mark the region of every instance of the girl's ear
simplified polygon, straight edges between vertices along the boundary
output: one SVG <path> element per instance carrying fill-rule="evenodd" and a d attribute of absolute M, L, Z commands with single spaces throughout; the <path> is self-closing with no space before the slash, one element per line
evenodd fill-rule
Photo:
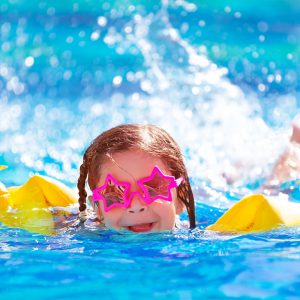
<path fill-rule="evenodd" d="M 172 196 L 175 201 L 174 200 L 175 207 L 175 211 L 176 215 L 180 215 L 184 211 L 185 207 L 183 202 L 182 202 L 178 196 L 178 192 L 176 189 L 174 192 L 174 195 L 172 191 Z"/>
<path fill-rule="evenodd" d="M 179 215 L 182 213 L 183 213 L 184 209 L 184 205 L 178 198 L 175 206 L 176 210 L 176 214 Z"/>
<path fill-rule="evenodd" d="M 102 220 L 103 218 L 103 214 L 102 216 L 101 210 L 99 206 L 99 202 L 95 202 L 92 197 L 93 196 L 88 196 L 88 199 L 90 203 L 93 208 L 93 209 L 97 216 L 99 220 Z"/>
<path fill-rule="evenodd" d="M 88 196 L 88 201 L 89 199 L 90 204 L 93 208 L 95 211 L 95 204 L 92 198 L 92 196 Z"/>

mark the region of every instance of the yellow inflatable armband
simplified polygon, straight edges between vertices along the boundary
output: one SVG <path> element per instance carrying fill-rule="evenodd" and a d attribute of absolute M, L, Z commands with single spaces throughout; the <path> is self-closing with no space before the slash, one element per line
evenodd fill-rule
<path fill-rule="evenodd" d="M 283 226 L 293 226 L 300 225 L 300 204 L 288 201 L 288 199 L 282 198 L 283 199 L 273 198 L 268 199 L 262 195 L 258 194 L 246 197 L 238 202 L 223 215 L 213 224 L 207 227 L 206 229 L 214 231 L 239 233 L 258 232 L 267 231 Z"/>
<path fill-rule="evenodd" d="M 45 234 L 54 234 L 54 225 L 53 216 L 51 212 L 51 207 L 66 207 L 77 202 L 77 197 L 76 193 L 66 186 L 58 181 L 45 176 L 34 175 L 23 185 L 19 187 L 11 187 L 7 188 L 2 184 L 0 187 L 0 221 L 6 226 L 23 228 L 35 232 Z"/>
<path fill-rule="evenodd" d="M 1 197 L 7 194 L 8 192 L 7 188 L 5 186 L 1 181 L 0 184 L 0 214 L 1 212 L 6 210 L 8 205 L 7 206 L 7 201 L 6 201 L 4 197 L 4 200 L 1 200 Z M 0 165 L 0 171 L 8 167 L 6 166 Z"/>

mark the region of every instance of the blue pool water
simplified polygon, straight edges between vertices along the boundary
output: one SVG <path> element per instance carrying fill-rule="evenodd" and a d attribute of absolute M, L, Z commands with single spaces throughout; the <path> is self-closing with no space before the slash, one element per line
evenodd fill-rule
<path fill-rule="evenodd" d="M 83 228 L 62 231 L 56 236 L 44 236 L 14 228 L 0 226 L 0 271 L 1 281 L 0 298 L 63 299 L 130 299 L 134 298 L 207 299 L 231 298 L 295 299 L 299 298 L 300 278 L 300 227 L 280 229 L 265 233 L 241 235 L 225 235 L 207 232 L 204 228 L 215 221 L 223 212 L 240 198 L 256 189 L 267 177 L 275 161 L 288 143 L 290 122 L 299 114 L 300 3 L 296 0 L 250 1 L 101 1 L 91 0 L 63 1 L 3 0 L 0 4 L 0 113 L 0 165 L 5 164 L 10 168 L 1 172 L 0 180 L 9 186 L 24 183 L 30 175 L 37 172 L 57 178 L 71 187 L 75 187 L 82 154 L 92 139 L 102 131 L 118 124 L 130 122 L 149 122 L 157 124 L 169 131 L 179 143 L 184 153 L 196 198 L 198 228 L 192 232 L 182 229 L 169 233 L 138 235 L 119 233 L 107 230 L 101 231 L 88 222 Z M 299 201 L 299 182 L 293 181 L 283 184 L 278 190 L 288 195 L 291 201 Z M 223 175 L 235 166 L 239 166 L 239 180 L 233 185 L 228 185 Z"/>

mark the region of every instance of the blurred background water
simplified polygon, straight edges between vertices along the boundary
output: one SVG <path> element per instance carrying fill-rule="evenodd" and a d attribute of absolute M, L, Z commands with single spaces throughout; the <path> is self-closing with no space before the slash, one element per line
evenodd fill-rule
<path fill-rule="evenodd" d="M 32 174 L 36 172 L 54 177 L 74 188 L 83 151 L 94 137 L 104 130 L 121 123 L 136 122 L 157 124 L 169 131 L 179 143 L 184 153 L 198 203 L 198 229 L 193 233 L 185 231 L 158 235 L 125 236 L 107 231 L 101 233 L 92 227 L 83 232 L 66 233 L 53 237 L 46 237 L 16 229 L 1 228 L 1 276 L 4 287 L 1 297 L 37 297 L 50 298 L 96 297 L 100 296 L 116 298 L 149 297 L 179 299 L 237 297 L 282 299 L 297 296 L 299 288 L 299 228 L 283 229 L 269 233 L 241 236 L 213 236 L 201 230 L 214 221 L 232 203 L 258 186 L 270 172 L 272 166 L 287 144 L 290 132 L 290 123 L 299 113 L 300 2 L 296 0 L 237 1 L 233 0 L 197 1 L 97 1 L 93 0 L 63 1 L 2 0 L 0 4 L 0 163 L 10 167 L 1 173 L 1 181 L 8 185 L 21 184 Z M 227 184 L 224 173 L 239 165 L 239 180 L 233 187 Z M 299 190 L 298 185 L 289 196 L 294 200 L 298 200 Z"/>

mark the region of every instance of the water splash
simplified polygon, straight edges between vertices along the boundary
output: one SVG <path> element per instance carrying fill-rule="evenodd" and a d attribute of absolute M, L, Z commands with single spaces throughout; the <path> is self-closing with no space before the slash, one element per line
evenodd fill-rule
<path fill-rule="evenodd" d="M 191 176 L 208 182 L 215 186 L 227 188 L 224 173 L 237 172 L 243 183 L 250 179 L 263 177 L 287 142 L 287 131 L 271 128 L 266 122 L 260 99 L 251 91 L 247 93 L 229 81 L 226 68 L 219 67 L 208 59 L 205 47 L 193 45 L 181 36 L 180 30 L 175 28 L 170 20 L 168 1 L 163 1 L 160 9 L 154 13 L 143 14 L 138 12 L 131 13 L 129 18 L 117 25 L 113 24 L 108 17 L 99 16 L 92 27 L 105 28 L 98 36 L 93 32 L 90 39 L 95 40 L 103 36 L 104 43 L 118 53 L 119 57 L 134 53 L 143 60 L 139 70 L 125 70 L 124 74 L 118 73 L 117 67 L 110 83 L 111 94 L 107 97 L 82 97 L 73 100 L 59 99 L 54 102 L 50 97 L 40 96 L 34 100 L 30 94 L 16 93 L 14 99 L 2 94 L 0 109 L 4 113 L 0 122 L 1 141 L 0 148 L 4 162 L 14 167 L 6 178 L 16 183 L 21 183 L 26 179 L 28 171 L 45 173 L 73 185 L 77 178 L 82 153 L 93 138 L 104 130 L 121 123 L 154 123 L 164 128 L 174 136 L 183 150 Z M 2 64 L 0 72 L 6 76 L 8 92 L 17 91 L 24 83 L 17 79 L 16 74 L 12 67 Z M 287 96 L 289 109 L 297 110 L 296 103 L 292 96 Z M 36 62 L 28 55 L 24 62 L 26 68 L 30 68 Z M 285 125 L 293 116 L 285 111 Z M 187 1 L 178 3 L 188 12 Z M 55 57 L 51 54 L 50 62 L 55 67 Z M 277 108 L 279 115 L 287 107 Z M 23 170 L 17 178 L 13 175 L 19 170 Z M 129 81 L 133 90 L 127 91 Z M 79 31 L 83 39 L 87 35 Z M 118 20 L 115 14 L 111 19 Z"/>

